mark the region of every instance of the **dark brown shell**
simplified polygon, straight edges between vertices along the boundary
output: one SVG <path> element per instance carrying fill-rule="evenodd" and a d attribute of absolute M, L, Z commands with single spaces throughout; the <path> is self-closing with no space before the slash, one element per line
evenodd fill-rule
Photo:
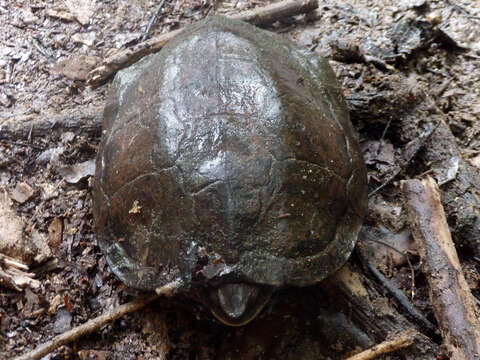
<path fill-rule="evenodd" d="M 93 196 L 98 240 L 114 273 L 129 286 L 141 289 L 153 289 L 175 279 L 188 283 L 203 282 L 241 282 L 279 287 L 284 285 L 305 286 L 321 281 L 345 262 L 353 249 L 366 207 L 366 172 L 341 90 L 328 63 L 317 55 L 306 55 L 293 44 L 275 35 L 238 21 L 212 17 L 186 29 L 159 52 L 118 73 L 104 115 L 104 134 L 97 157 L 96 179 Z"/>

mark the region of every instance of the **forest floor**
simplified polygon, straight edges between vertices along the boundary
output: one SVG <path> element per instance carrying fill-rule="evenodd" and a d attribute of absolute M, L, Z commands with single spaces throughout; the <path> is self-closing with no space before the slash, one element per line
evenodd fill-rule
<path fill-rule="evenodd" d="M 229 15 L 268 4 L 267 0 L 206 0 L 126 1 L 64 0 L 0 0 L 0 161 L 0 253 L 27 264 L 36 279 L 17 289 L 0 285 L 0 359 L 10 359 L 63 332 L 133 298 L 132 292 L 112 275 L 96 242 L 91 211 L 91 190 L 96 150 L 101 136 L 100 124 L 109 83 L 93 89 L 86 84 L 89 72 L 107 57 L 153 36 L 187 26 L 211 14 Z M 365 223 L 366 232 L 380 241 L 368 245 L 375 254 L 375 264 L 431 322 L 435 323 L 425 278 L 421 273 L 418 254 L 412 241 L 399 182 L 428 173 L 439 183 L 447 217 L 468 284 L 479 303 L 480 233 L 480 6 L 476 0 L 441 1 L 423 0 L 352 1 L 344 2 L 321 0 L 316 11 L 275 22 L 266 28 L 329 60 L 344 91 L 369 172 L 369 211 Z M 224 328 L 197 304 L 166 299 L 103 327 L 101 331 L 58 349 L 44 359 L 314 359 L 341 359 L 360 349 L 327 332 L 324 328 L 340 326 L 337 318 L 331 316 L 336 301 L 317 286 L 301 289 L 285 289 L 276 294 L 262 314 L 246 327 Z M 383 302 L 405 316 L 402 307 L 377 283 L 379 313 Z M 420 358 L 406 351 L 389 355 L 389 359 Z M 356 256 L 349 261 L 352 268 L 361 269 L 361 263 Z M 158 11 L 157 21 L 147 33 L 152 18 Z M 432 334 L 432 341 L 439 346 L 441 339 Z M 411 145 L 418 145 L 410 155 Z"/>

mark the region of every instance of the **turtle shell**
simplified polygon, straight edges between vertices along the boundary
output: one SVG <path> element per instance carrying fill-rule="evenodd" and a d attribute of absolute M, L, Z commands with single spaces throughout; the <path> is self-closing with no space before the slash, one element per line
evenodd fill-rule
<path fill-rule="evenodd" d="M 353 249 L 366 208 L 366 170 L 349 118 L 348 110 L 332 69 L 326 61 L 317 55 L 307 55 L 291 42 L 242 22 L 219 17 L 211 17 L 186 29 L 159 52 L 118 73 L 114 79 L 111 94 L 105 108 L 103 137 L 97 156 L 95 185 L 93 190 L 94 214 L 99 243 L 113 272 L 128 286 L 139 289 L 152 290 L 172 280 L 182 280 L 186 285 L 218 288 L 223 286 L 220 296 L 221 307 L 240 311 L 251 288 L 241 288 L 241 283 L 271 289 L 287 285 L 304 286 L 317 283 L 344 264 Z"/>

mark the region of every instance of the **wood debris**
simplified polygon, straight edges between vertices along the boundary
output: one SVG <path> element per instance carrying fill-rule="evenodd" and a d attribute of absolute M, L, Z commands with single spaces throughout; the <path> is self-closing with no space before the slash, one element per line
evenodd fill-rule
<path fill-rule="evenodd" d="M 34 289 L 38 289 L 40 286 L 40 282 L 34 279 L 35 274 L 28 272 L 29 268 L 28 266 L 20 262 L 15 259 L 2 254 L 0 254 L 0 285 L 19 291 L 28 286 Z"/>
<path fill-rule="evenodd" d="M 415 337 L 417 333 L 414 329 L 410 329 L 406 331 L 396 335 L 394 339 L 385 341 L 373 347 L 355 355 L 348 358 L 344 360 L 368 360 L 376 358 L 380 356 L 397 350 L 408 346 L 412 345 Z"/>
<path fill-rule="evenodd" d="M 428 176 L 425 180 L 412 179 L 403 182 L 403 193 L 406 200 L 412 231 L 422 260 L 423 270 L 428 280 L 430 291 L 430 300 L 443 337 L 444 343 L 449 353 L 449 358 L 453 360 L 470 360 L 480 358 L 480 314 L 464 276 L 455 247 L 453 243 L 441 201 L 438 185 L 432 177 Z"/>
<path fill-rule="evenodd" d="M 182 29 L 178 29 L 155 37 L 149 40 L 140 43 L 130 49 L 123 50 L 104 60 L 101 65 L 90 72 L 87 82 L 90 86 L 95 87 L 102 85 L 107 79 L 117 71 L 130 65 L 147 55 L 153 53 L 158 52 L 165 44 L 182 31 Z M 260 7 L 253 10 L 247 11 L 231 16 L 232 18 L 248 22 L 257 25 L 268 24 L 283 18 L 309 12 L 317 8 L 318 4 L 316 0 L 287 0 L 268 5 L 264 7 Z"/>
<path fill-rule="evenodd" d="M 182 283 L 178 282 L 172 282 L 156 290 L 156 295 L 138 299 L 128 303 L 119 306 L 107 313 L 96 318 L 90 320 L 83 324 L 61 334 L 55 337 L 51 340 L 38 346 L 32 351 L 16 358 L 13 360 L 35 360 L 40 359 L 62 345 L 69 343 L 85 335 L 98 330 L 105 325 L 123 316 L 128 313 L 136 311 L 144 307 L 156 299 L 160 296 L 168 296 L 179 289 Z"/>

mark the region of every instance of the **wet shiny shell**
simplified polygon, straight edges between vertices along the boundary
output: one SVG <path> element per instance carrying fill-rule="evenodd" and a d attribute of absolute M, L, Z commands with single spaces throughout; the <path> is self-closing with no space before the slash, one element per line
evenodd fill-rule
<path fill-rule="evenodd" d="M 197 282 L 236 283 L 241 282 L 279 287 L 285 285 L 306 286 L 320 281 L 345 263 L 355 244 L 366 206 L 366 172 L 341 90 L 328 63 L 317 55 L 305 55 L 298 47 L 276 35 L 241 22 L 214 17 L 188 28 L 158 53 L 117 74 L 104 114 L 104 132 L 97 159 L 96 181 L 93 194 L 95 219 L 99 243 L 116 275 L 129 286 L 140 289 L 153 289 L 175 279 L 182 279 L 186 284 Z"/>

